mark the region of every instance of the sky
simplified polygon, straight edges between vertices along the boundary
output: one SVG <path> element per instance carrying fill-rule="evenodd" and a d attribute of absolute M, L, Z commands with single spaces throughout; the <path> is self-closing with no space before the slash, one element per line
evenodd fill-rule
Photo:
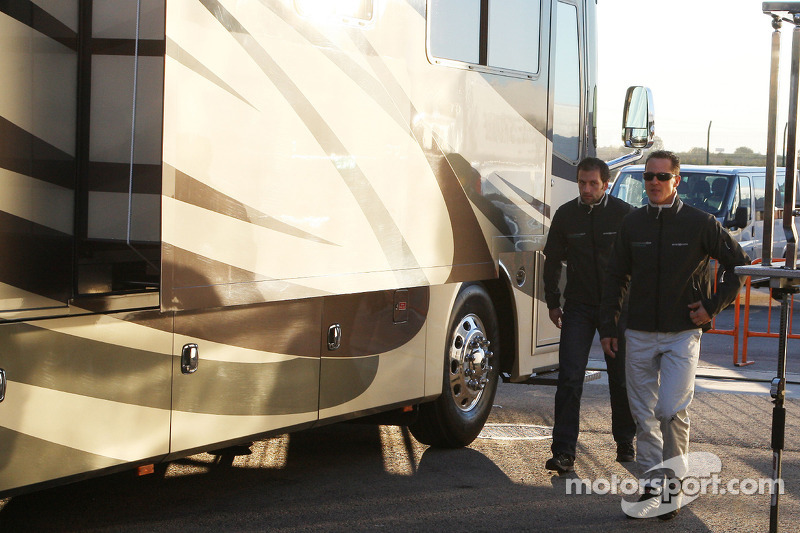
<path fill-rule="evenodd" d="M 665 149 L 681 152 L 706 145 L 710 122 L 710 148 L 712 153 L 720 148 L 729 153 L 744 145 L 759 153 L 766 154 L 770 56 L 772 28 L 770 16 L 762 13 L 760 0 L 639 0 L 632 2 L 618 0 L 598 0 L 598 146 L 622 146 L 621 135 L 622 109 L 627 86 L 646 85 L 653 91 L 656 135 L 663 140 Z M 778 154 L 783 150 L 783 133 L 788 117 L 788 102 L 792 24 L 784 22 L 782 26 L 779 103 L 777 124 Z"/>

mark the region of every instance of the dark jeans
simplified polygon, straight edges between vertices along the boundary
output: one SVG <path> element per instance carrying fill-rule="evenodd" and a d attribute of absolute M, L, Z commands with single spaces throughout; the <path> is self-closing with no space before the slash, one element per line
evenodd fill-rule
<path fill-rule="evenodd" d="M 555 406 L 552 453 L 563 453 L 575 456 L 579 427 L 580 405 L 589 353 L 599 324 L 599 306 L 590 305 L 568 300 L 563 307 L 562 326 L 560 338 L 558 383 L 555 399 Z M 612 415 L 612 434 L 616 443 L 632 442 L 636 433 L 636 426 L 631 414 L 627 396 L 625 374 L 625 355 L 624 320 L 621 319 L 618 337 L 619 349 L 614 359 L 605 355 L 609 385 Z"/>

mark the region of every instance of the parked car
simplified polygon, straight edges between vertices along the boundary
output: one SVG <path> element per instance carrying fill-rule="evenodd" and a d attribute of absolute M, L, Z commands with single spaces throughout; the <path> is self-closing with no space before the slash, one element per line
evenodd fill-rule
<path fill-rule="evenodd" d="M 714 215 L 739 243 L 751 259 L 761 258 L 762 250 L 766 171 L 765 167 L 708 166 L 681 165 L 681 181 L 677 189 L 682 202 Z M 612 186 L 610 194 L 626 201 L 635 207 L 643 206 L 647 201 L 642 175 L 645 165 L 631 165 L 621 169 Z M 782 226 L 782 214 L 785 185 L 785 168 L 777 168 L 776 173 L 776 191 L 775 202 L 776 212 L 773 236 L 773 258 L 785 257 L 786 241 Z M 800 192 L 800 182 L 796 183 L 796 191 Z"/>

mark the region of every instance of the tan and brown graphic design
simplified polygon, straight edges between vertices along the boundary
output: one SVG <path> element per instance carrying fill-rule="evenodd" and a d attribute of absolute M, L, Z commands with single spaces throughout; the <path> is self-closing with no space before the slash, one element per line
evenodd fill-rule
<path fill-rule="evenodd" d="M 516 375 L 530 374 L 536 345 L 537 267 L 550 212 L 552 136 L 549 120 L 548 36 L 543 33 L 537 73 L 509 75 L 430 57 L 429 1 L 187 0 L 0 0 L 0 394 L 0 495 L 128 466 L 169 459 L 218 445 L 429 401 L 441 394 L 445 350 L 453 305 L 464 282 L 489 283 L 509 351 L 504 364 Z M 549 25 L 551 4 L 543 1 L 538 25 Z M 186 353 L 198 356 L 189 370 Z"/>

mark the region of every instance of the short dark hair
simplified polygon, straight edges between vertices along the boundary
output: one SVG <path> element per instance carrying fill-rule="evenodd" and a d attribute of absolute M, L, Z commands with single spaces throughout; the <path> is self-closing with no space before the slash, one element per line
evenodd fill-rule
<path fill-rule="evenodd" d="M 670 160 L 672 165 L 672 169 L 674 173 L 679 174 L 680 172 L 680 159 L 674 152 L 666 150 L 658 150 L 650 153 L 647 158 L 645 164 L 651 159 L 657 158 L 658 159 L 666 159 Z"/>
<path fill-rule="evenodd" d="M 602 183 L 607 183 L 610 178 L 610 171 L 608 165 L 601 159 L 593 157 L 586 157 L 577 165 L 577 171 L 585 171 L 599 170 Z"/>

